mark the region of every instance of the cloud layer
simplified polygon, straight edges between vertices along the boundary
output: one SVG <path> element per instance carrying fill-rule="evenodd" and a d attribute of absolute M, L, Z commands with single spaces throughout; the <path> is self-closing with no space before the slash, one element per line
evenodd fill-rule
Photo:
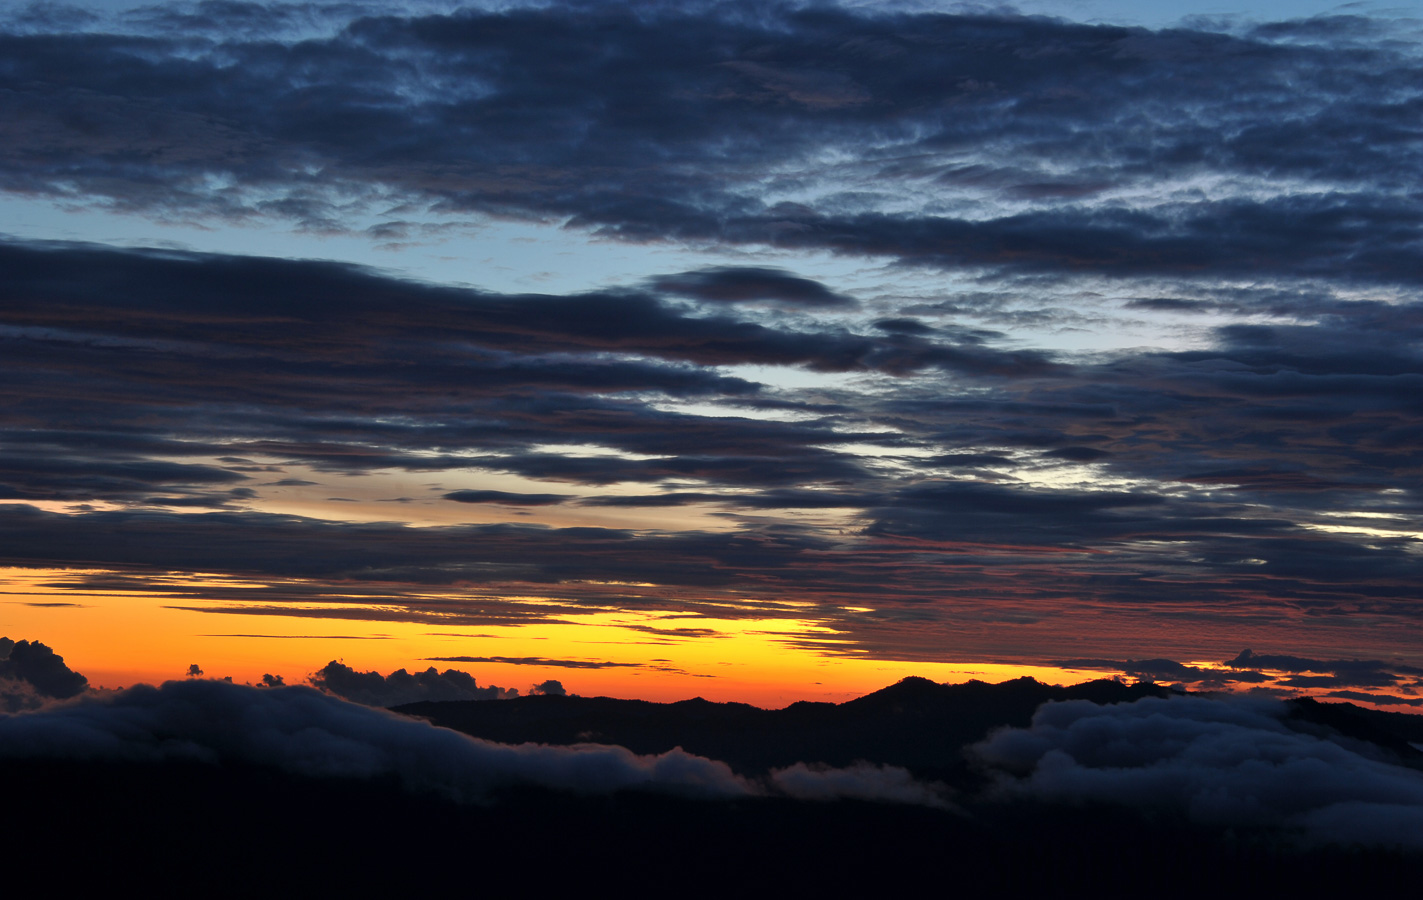
<path fill-rule="evenodd" d="M 0 717 L 0 758 L 160 763 L 183 762 L 269 766 L 296 776 L 326 778 L 395 778 L 406 790 L 435 793 L 462 802 L 479 802 L 501 787 L 529 785 L 588 794 L 638 789 L 711 799 L 759 796 L 770 790 L 801 799 L 832 800 L 844 797 L 894 803 L 941 803 L 936 788 L 915 782 L 903 769 L 865 765 L 842 770 L 799 766 L 772 774 L 766 786 L 743 779 L 724 763 L 676 750 L 642 757 L 620 746 L 589 744 L 566 746 L 500 744 L 476 739 L 414 719 L 351 703 L 306 687 L 257 688 L 195 678 L 156 687 L 142 685 L 37 712 Z M 539 685 L 534 693 L 549 695 L 563 693 L 557 681 Z"/>
<path fill-rule="evenodd" d="M 11 97 L 0 172 L 6 190 L 153 214 L 228 218 L 287 217 L 319 230 L 351 229 L 352 208 L 421 204 L 452 213 L 556 220 L 634 240 L 687 239 L 881 256 L 938 268 L 979 267 L 1038 273 L 1095 272 L 1112 276 L 1271 276 L 1417 284 L 1420 216 L 1405 190 L 1419 175 L 1417 58 L 1409 44 L 1389 41 L 1390 24 L 1357 16 L 1271 24 L 1238 32 L 1093 26 L 1043 18 L 792 4 L 595 4 L 562 2 L 428 15 L 264 6 L 260 33 L 244 3 L 142 11 L 105 26 L 34 17 L 4 34 L 7 68 L 0 86 Z M 823 304 L 835 294 L 761 272 L 726 268 L 666 283 L 716 302 L 743 298 Z M 419 218 L 392 216 L 371 226 L 379 236 L 402 238 L 419 229 Z M 325 20 L 315 33 L 285 24 Z"/>
<path fill-rule="evenodd" d="M 1400 765 L 1369 744 L 1293 730 L 1285 720 L 1285 706 L 1275 701 L 1174 697 L 1101 707 L 1082 700 L 1046 704 L 1035 714 L 1031 728 L 1001 730 L 973 749 L 980 760 L 1008 774 L 998 786 L 1005 795 L 1054 802 L 1098 802 L 1169 811 L 1208 826 L 1284 827 L 1317 841 L 1423 847 L 1423 772 Z"/>
<path fill-rule="evenodd" d="M 1247 643 L 1323 660 L 1334 645 L 1405 668 L 1292 673 L 1304 689 L 1380 690 L 1409 703 L 1418 657 L 1423 328 L 1416 297 L 1422 264 L 1419 50 L 1404 24 L 1352 15 L 1242 27 L 1202 21 L 1157 31 L 983 12 L 938 13 L 869 4 L 593 4 L 569 1 L 440 12 L 230 3 L 145 9 L 100 19 L 38 9 L 1 21 L 0 189 L 9 200 L 204 227 L 291 228 L 392 246 L 505 227 L 668 251 L 666 267 L 576 291 L 519 294 L 398 277 L 348 263 L 36 241 L 21 233 L 0 242 L 0 380 L 0 563 L 78 568 L 49 589 L 164 590 L 181 609 L 450 623 L 532 624 L 587 610 L 657 610 L 814 621 L 802 646 L 894 658 L 1126 662 L 1155 677 L 1181 659 L 1217 659 Z M 196 572 L 246 583 L 199 589 Z"/>

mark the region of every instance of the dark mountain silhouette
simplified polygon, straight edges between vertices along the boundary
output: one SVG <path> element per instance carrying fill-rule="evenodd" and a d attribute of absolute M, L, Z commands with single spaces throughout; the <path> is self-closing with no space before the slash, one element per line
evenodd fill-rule
<path fill-rule="evenodd" d="M 1417 768 L 1423 768 L 1423 751 L 1412 745 L 1423 741 L 1423 716 L 1374 710 L 1348 703 L 1325 703 L 1307 697 L 1288 700 L 1289 717 L 1287 723 L 1304 722 L 1323 727 L 1343 736 L 1374 745 L 1387 751 L 1401 762 Z"/>
<path fill-rule="evenodd" d="M 764 709 L 742 703 L 717 703 L 698 698 L 672 703 L 571 696 L 532 696 L 496 702 L 480 701 L 424 702 L 395 707 L 396 711 L 474 736 L 504 743 L 530 742 L 563 745 L 588 742 L 618 744 L 641 754 L 658 754 L 676 747 L 728 763 L 741 774 L 756 775 L 800 762 L 840 767 L 860 761 L 905 767 L 918 777 L 963 786 L 975 781 L 974 768 L 963 758 L 962 750 L 998 727 L 1026 727 L 1043 702 L 1073 700 L 1110 704 L 1171 695 L 1171 689 L 1144 681 L 1129 685 L 1108 678 L 1065 687 L 1048 685 L 1026 677 L 993 685 L 975 680 L 960 684 L 942 684 L 911 676 L 881 690 L 840 704 L 801 701 L 782 709 Z M 1287 726 L 1306 731 L 1335 734 L 1370 744 L 1395 761 L 1423 769 L 1423 752 L 1410 745 L 1423 739 L 1423 716 L 1376 711 L 1348 703 L 1325 703 L 1304 698 L 1288 701 Z"/>
<path fill-rule="evenodd" d="M 1029 725 L 1033 712 L 1046 701 L 1081 699 L 1103 704 L 1167 695 L 1167 689 L 1144 682 L 1129 686 L 1113 680 L 1100 680 L 1068 687 L 1046 685 L 1027 677 L 994 685 L 974 680 L 963 684 L 941 684 L 912 676 L 879 691 L 839 704 L 800 701 L 773 711 L 739 703 L 716 703 L 699 698 L 667 704 L 601 697 L 535 696 L 496 702 L 423 702 L 396 707 L 396 711 L 481 738 L 506 743 L 532 742 L 558 744 L 587 742 L 619 744 L 641 754 L 661 753 L 679 746 L 691 753 L 725 761 L 742 774 L 756 774 L 802 762 L 844 767 L 858 761 L 906 767 L 921 778 L 958 781 L 968 776 L 959 749 L 986 736 L 993 727 Z"/>

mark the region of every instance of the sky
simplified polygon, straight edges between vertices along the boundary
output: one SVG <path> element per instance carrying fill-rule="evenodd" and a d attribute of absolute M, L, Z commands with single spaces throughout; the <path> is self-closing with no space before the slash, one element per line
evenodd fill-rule
<path fill-rule="evenodd" d="M 1405 709 L 1423 704 L 1422 514 L 1423 79 L 1417 4 L 1040 2 L 1011 6 L 915 3 L 49 4 L 0 4 L 0 609 L 0 636 L 50 645 L 92 683 L 115 687 L 196 673 L 253 682 L 436 667 L 505 691 L 556 682 L 577 694 L 785 703 L 852 698 L 913 673 L 941 681 L 1032 676 L 1059 683 L 1115 675 L 1221 690 L 1311 694 Z"/>

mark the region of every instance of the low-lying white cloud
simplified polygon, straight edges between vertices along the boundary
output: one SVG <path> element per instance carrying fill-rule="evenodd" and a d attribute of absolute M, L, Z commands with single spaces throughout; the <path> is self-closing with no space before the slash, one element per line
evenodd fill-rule
<path fill-rule="evenodd" d="M 657 755 L 640 755 L 620 746 L 588 744 L 565 746 L 502 744 L 478 739 L 416 719 L 353 703 L 305 686 L 259 688 L 212 680 L 185 680 L 85 696 L 41 711 L 0 717 L 0 757 L 151 762 L 186 761 L 266 765 L 297 776 L 363 778 L 395 776 L 406 789 L 436 792 L 460 801 L 476 801 L 503 786 L 533 785 L 582 793 L 607 793 L 627 789 L 644 789 L 702 798 L 735 798 L 775 793 L 802 799 L 850 798 L 943 806 L 938 786 L 920 784 L 903 769 L 862 764 L 845 769 L 813 768 L 800 763 L 757 782 L 738 775 L 725 763 L 675 749 Z"/>
<path fill-rule="evenodd" d="M 846 768 L 834 768 L 797 763 L 787 768 L 773 770 L 770 776 L 771 784 L 780 792 L 797 799 L 812 800 L 854 799 L 928 806 L 945 809 L 951 808 L 947 798 L 948 788 L 941 784 L 916 780 L 908 770 L 895 766 L 883 766 L 861 762 Z"/>
<path fill-rule="evenodd" d="M 32 757 L 145 762 L 192 761 L 267 765 L 301 776 L 364 778 L 395 775 L 406 788 L 438 792 L 459 800 L 477 800 L 500 785 L 528 784 L 588 793 L 644 788 L 705 797 L 732 797 L 753 794 L 753 788 L 723 763 L 675 750 L 652 756 L 640 756 L 622 747 L 595 745 L 560 747 L 529 744 L 514 746 L 483 741 L 396 714 L 349 703 L 307 687 L 254 688 L 215 681 L 167 682 L 159 688 L 141 685 L 109 695 L 84 697 L 72 704 L 35 713 L 0 717 L 0 758 Z"/>
<path fill-rule="evenodd" d="M 1037 710 L 1030 727 L 999 730 L 970 750 L 978 759 L 1001 771 L 1000 790 L 1006 795 L 1056 802 L 1106 802 L 1137 807 L 1170 808 L 1201 824 L 1221 826 L 1268 826 L 1295 829 L 1309 840 L 1423 847 L 1423 773 L 1388 760 L 1384 751 L 1350 739 L 1295 730 L 1285 723 L 1285 706 L 1277 701 L 1248 698 L 1220 699 L 1173 697 L 1143 699 L 1134 703 L 1100 706 L 1082 700 L 1048 704 Z"/>

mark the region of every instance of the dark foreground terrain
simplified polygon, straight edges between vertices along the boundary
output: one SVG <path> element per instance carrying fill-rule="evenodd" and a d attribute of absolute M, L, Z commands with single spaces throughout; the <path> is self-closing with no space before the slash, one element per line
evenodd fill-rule
<path fill-rule="evenodd" d="M 728 801 L 693 800 L 631 791 L 598 798 L 526 788 L 499 793 L 486 805 L 460 805 L 377 781 L 299 778 L 256 767 L 29 762 L 5 764 L 6 802 L 4 845 L 12 877 L 26 871 L 57 891 L 141 889 L 147 897 L 181 891 L 221 896 L 329 896 L 331 891 L 419 893 L 513 891 L 539 897 L 556 890 L 596 895 L 631 892 L 632 896 L 787 891 L 840 895 L 932 888 L 951 895 L 1024 889 L 1060 896 L 1116 896 L 1141 890 L 1155 896 L 1222 896 L 1349 895 L 1376 890 L 1411 894 L 1423 876 L 1423 860 L 1398 851 L 1343 847 L 1293 848 L 1267 833 L 1230 833 L 1108 808 L 1064 808 L 1030 804 L 971 808 L 964 813 L 848 800 L 820 803 L 771 798 Z"/>
<path fill-rule="evenodd" d="M 763 795 L 708 800 L 641 789 L 586 794 L 523 784 L 495 788 L 479 802 L 459 802 L 391 776 L 320 775 L 209 754 L 206 761 L 134 762 L 102 757 L 0 759 L 4 804 L 0 839 L 12 877 L 39 878 L 45 892 L 140 892 L 144 895 L 284 896 L 477 894 L 674 896 L 850 895 L 897 893 L 1058 896 L 1412 896 L 1423 881 L 1423 853 L 1378 843 L 1312 840 L 1299 829 L 1202 824 L 1181 807 L 1055 801 L 993 793 L 992 776 L 962 750 L 998 726 L 1025 726 L 1046 699 L 1124 703 L 1160 695 L 1161 688 L 1110 683 L 1056 689 L 1029 681 L 948 686 L 912 679 L 847 704 L 798 704 L 780 712 L 700 701 L 664 705 L 571 696 L 417 706 L 410 711 L 501 742 L 619 742 L 643 754 L 678 747 L 724 761 L 748 777 L 797 762 L 842 766 L 858 761 L 901 766 L 946 785 L 947 805 L 791 798 L 768 788 Z M 1418 718 L 1378 716 L 1346 706 L 1301 702 L 1289 707 L 1287 729 L 1337 739 L 1414 785 Z M 150 690 L 150 697 L 252 696 L 255 711 L 277 697 L 316 698 L 345 717 L 395 722 L 403 731 L 424 727 L 307 692 L 279 696 L 241 687 L 189 684 Z M 148 730 L 128 746 L 195 740 L 177 732 Z M 305 724 L 282 739 L 305 743 Z"/>

